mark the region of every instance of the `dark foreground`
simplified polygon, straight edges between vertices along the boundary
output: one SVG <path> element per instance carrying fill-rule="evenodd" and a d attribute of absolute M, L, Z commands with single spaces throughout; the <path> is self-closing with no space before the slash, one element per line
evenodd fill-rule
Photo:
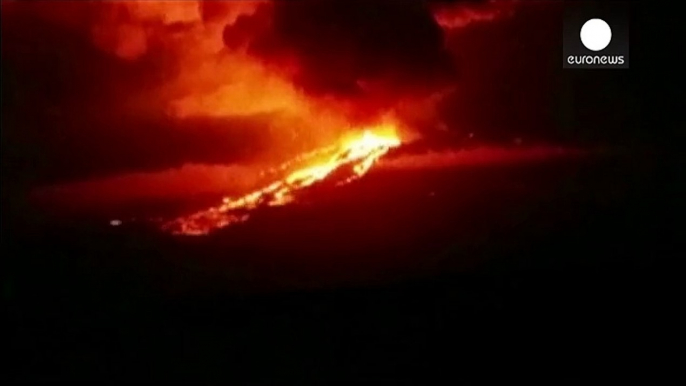
<path fill-rule="evenodd" d="M 652 154 L 546 162 L 533 165 L 412 172 L 379 172 L 347 188 L 322 195 L 315 205 L 261 213 L 252 222 L 206 239 L 175 240 L 142 228 L 73 223 L 56 225 L 46 218 L 10 213 L 3 220 L 3 245 L 10 266 L 3 294 L 8 302 L 9 357 L 12 378 L 24 380 L 181 380 L 196 383 L 222 379 L 234 384 L 318 384 L 340 381 L 417 379 L 423 385 L 435 376 L 505 378 L 524 372 L 536 376 L 552 373 L 555 380 L 600 372 L 609 379 L 632 378 L 635 371 L 654 365 L 668 366 L 679 303 L 675 294 L 678 273 L 668 268 L 669 258 L 682 255 L 679 227 L 681 189 L 676 183 L 677 167 L 669 160 Z M 652 367 L 648 374 L 653 379 L 666 375 L 660 368 Z"/>

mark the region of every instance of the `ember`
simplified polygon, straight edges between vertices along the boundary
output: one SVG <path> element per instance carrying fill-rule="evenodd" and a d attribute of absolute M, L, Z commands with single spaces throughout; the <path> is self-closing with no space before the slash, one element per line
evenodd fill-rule
<path fill-rule="evenodd" d="M 203 235 L 217 229 L 248 220 L 250 211 L 267 206 L 281 206 L 294 202 L 298 197 L 298 193 L 306 188 L 328 179 L 336 172 L 346 169 L 346 175 L 338 184 L 348 183 L 361 177 L 385 154 L 392 148 L 399 146 L 401 142 L 394 128 L 391 124 L 365 129 L 361 135 L 342 141 L 340 145 L 331 150 L 325 149 L 320 152 L 328 156 L 322 161 L 314 161 L 263 188 L 239 197 L 225 197 L 221 204 L 190 215 L 181 217 L 163 224 L 162 228 L 174 234 L 189 235 Z"/>

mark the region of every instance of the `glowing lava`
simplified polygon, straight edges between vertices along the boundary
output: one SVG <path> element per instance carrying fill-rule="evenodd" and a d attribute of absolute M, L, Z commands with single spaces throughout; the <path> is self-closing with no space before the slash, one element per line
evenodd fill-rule
<path fill-rule="evenodd" d="M 250 211 L 267 206 L 281 206 L 296 201 L 298 193 L 341 172 L 343 176 L 337 184 L 348 183 L 366 174 L 376 161 L 392 148 L 399 146 L 401 142 L 392 124 L 367 129 L 360 135 L 342 141 L 340 145 L 323 149 L 312 154 L 312 158 L 320 158 L 297 170 L 263 188 L 239 197 L 225 197 L 221 204 L 165 223 L 161 228 L 174 234 L 189 235 L 204 235 L 214 230 L 245 221 L 250 217 Z"/>

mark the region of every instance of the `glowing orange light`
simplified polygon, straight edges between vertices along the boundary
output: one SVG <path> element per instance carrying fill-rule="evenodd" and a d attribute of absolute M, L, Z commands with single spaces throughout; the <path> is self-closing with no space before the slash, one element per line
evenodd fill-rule
<path fill-rule="evenodd" d="M 249 218 L 249 212 L 259 207 L 268 206 L 281 206 L 293 202 L 297 199 L 297 193 L 305 188 L 324 180 L 336 171 L 348 167 L 352 168 L 350 174 L 338 184 L 348 183 L 366 174 L 376 161 L 392 148 L 399 146 L 401 142 L 396 133 L 394 125 L 383 125 L 365 130 L 361 135 L 342 141 L 340 145 L 331 149 L 323 149 L 320 153 L 328 154 L 328 158 L 292 172 L 285 177 L 274 182 L 261 189 L 252 192 L 240 197 L 225 197 L 220 205 L 206 209 L 190 215 L 178 218 L 164 224 L 162 228 L 175 234 L 192 235 L 201 235 L 206 234 L 214 230 L 245 221 Z"/>

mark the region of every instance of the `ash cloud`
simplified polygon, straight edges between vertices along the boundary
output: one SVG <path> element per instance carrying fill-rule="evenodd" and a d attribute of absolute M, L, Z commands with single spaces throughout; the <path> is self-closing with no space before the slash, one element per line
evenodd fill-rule
<path fill-rule="evenodd" d="M 323 1 L 293 1 L 274 2 L 270 29 L 265 30 L 250 42 L 248 52 L 267 62 L 290 70 L 291 79 L 310 96 L 332 99 L 356 107 L 351 112 L 361 118 L 394 108 L 399 101 L 409 97 L 418 98 L 425 97 L 453 86 L 457 79 L 456 65 L 444 45 L 444 32 L 436 21 L 427 3 L 423 1 L 362 0 L 346 1 L 339 0 Z M 241 27 L 236 23 L 225 30 L 225 42 L 232 44 L 229 38 Z M 245 27 L 252 25 L 246 21 Z"/>
<path fill-rule="evenodd" d="M 130 1 L 2 2 L 3 154 L 10 154 L 15 165 L 32 165 L 30 171 L 9 173 L 22 179 L 26 175 L 61 178 L 121 169 L 159 169 L 189 162 L 232 162 L 239 158 L 237 148 L 283 154 L 301 151 L 303 142 L 314 145 L 332 138 L 332 131 L 346 129 L 346 123 L 371 121 L 389 111 L 415 123 L 436 121 L 435 105 L 464 80 L 445 39 L 449 31 L 440 21 L 437 11 L 449 6 L 430 1 L 360 0 L 284 1 Z M 227 122 L 219 129 L 209 131 L 192 121 L 199 118 Z"/>

